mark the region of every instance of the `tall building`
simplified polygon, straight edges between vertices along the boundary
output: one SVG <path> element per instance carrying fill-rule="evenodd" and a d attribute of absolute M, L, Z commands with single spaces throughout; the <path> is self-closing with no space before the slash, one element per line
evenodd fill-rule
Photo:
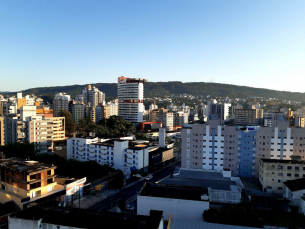
<path fill-rule="evenodd" d="M 36 145 L 36 148 L 42 153 L 52 152 L 53 148 L 53 143 L 56 141 L 65 139 L 65 121 L 64 117 L 48 117 L 40 116 L 36 115 L 36 106 L 23 106 L 20 110 L 20 117 L 16 116 L 5 116 L 5 143 L 12 143 L 17 141 L 21 141 L 25 140 Z"/>
<path fill-rule="evenodd" d="M 235 109 L 235 125 L 240 126 L 252 126 L 263 125 L 263 109 Z"/>
<path fill-rule="evenodd" d="M 71 96 L 64 93 L 57 93 L 59 94 L 55 94 L 55 97 L 53 101 L 53 107 L 54 113 L 53 113 L 55 117 L 58 117 L 59 115 L 60 110 L 64 110 L 68 111 L 69 109 L 69 102 L 71 101 L 70 97 Z"/>
<path fill-rule="evenodd" d="M 182 168 L 195 169 L 216 170 L 221 171 L 225 169 L 231 170 L 234 176 L 247 177 L 258 177 L 259 167 L 259 161 L 261 158 L 266 159 L 273 159 L 290 160 L 292 156 L 300 156 L 301 160 L 305 161 L 305 128 L 289 128 L 289 121 L 281 121 L 277 120 L 276 126 L 272 127 L 246 126 L 221 126 L 219 120 L 210 120 L 208 124 L 200 125 L 184 125 L 182 129 L 181 145 L 182 163 Z"/>
<path fill-rule="evenodd" d="M 105 105 L 105 95 L 103 92 L 99 91 L 99 89 L 93 86 L 89 85 L 83 90 L 82 94 L 81 94 L 76 97 L 76 101 L 80 102 L 78 103 L 83 103 L 83 104 L 92 106 Z"/>
<path fill-rule="evenodd" d="M 122 117 L 124 119 L 131 122 L 142 122 L 143 120 L 144 104 L 143 105 L 144 93 L 144 82 L 148 81 L 145 79 L 134 78 L 119 77 L 118 80 L 118 115 Z"/>
<path fill-rule="evenodd" d="M 3 145 L 4 145 L 4 117 L 0 117 L 0 146 Z"/>
<path fill-rule="evenodd" d="M 85 105 L 83 104 L 73 104 L 72 107 L 72 116 L 74 123 L 78 124 L 80 119 L 84 118 L 85 116 Z"/>
<path fill-rule="evenodd" d="M 210 110 L 209 108 L 210 113 L 209 114 L 213 115 L 217 115 L 219 119 L 220 119 L 222 123 L 229 118 L 229 111 L 231 106 L 232 105 L 227 103 L 221 104 L 214 103 L 210 105 Z"/>

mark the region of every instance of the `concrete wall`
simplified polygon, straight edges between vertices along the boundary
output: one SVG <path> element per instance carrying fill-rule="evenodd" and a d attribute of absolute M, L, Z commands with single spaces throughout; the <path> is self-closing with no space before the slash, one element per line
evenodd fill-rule
<path fill-rule="evenodd" d="M 10 229 L 39 229 L 40 224 L 41 220 L 30 220 L 15 218 L 9 217 L 8 220 L 8 225 Z"/>
<path fill-rule="evenodd" d="M 137 215 L 149 215 L 150 210 L 158 210 L 163 211 L 163 216 L 164 220 L 168 220 L 171 214 L 173 218 L 187 219 L 196 220 L 202 220 L 202 214 L 204 211 L 209 209 L 209 202 L 205 201 L 196 201 L 176 199 L 164 198 L 144 196 L 137 196 Z"/>

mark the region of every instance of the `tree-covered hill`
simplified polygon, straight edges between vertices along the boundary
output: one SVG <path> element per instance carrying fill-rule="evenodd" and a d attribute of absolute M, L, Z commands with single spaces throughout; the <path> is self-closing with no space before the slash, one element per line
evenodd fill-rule
<path fill-rule="evenodd" d="M 305 93 L 272 90 L 260 88 L 254 88 L 250 87 L 227 84 L 196 82 L 187 83 L 177 82 L 146 82 L 145 85 L 145 92 L 144 90 L 145 97 L 162 97 L 173 94 L 191 94 L 195 96 L 200 95 L 204 96 L 209 95 L 213 98 L 221 96 L 222 97 L 228 96 L 230 98 L 244 98 L 250 96 L 255 96 L 273 98 L 292 100 L 301 101 L 305 101 Z M 28 89 L 23 91 L 24 94 L 33 94 L 41 96 L 49 97 L 53 97 L 56 93 L 63 92 L 69 94 L 73 97 L 82 92 L 86 85 L 71 85 L 67 86 L 47 87 L 34 88 Z M 96 87 L 100 90 L 106 93 L 106 98 L 115 98 L 117 95 L 117 84 L 113 83 L 98 83 L 91 85 Z"/>

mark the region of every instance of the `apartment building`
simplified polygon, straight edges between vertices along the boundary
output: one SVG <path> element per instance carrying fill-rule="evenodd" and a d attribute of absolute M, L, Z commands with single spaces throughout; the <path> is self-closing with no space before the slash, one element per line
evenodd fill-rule
<path fill-rule="evenodd" d="M 65 138 L 65 117 L 52 117 L 36 116 L 36 106 L 23 106 L 20 110 L 20 117 L 16 116 L 5 116 L 5 143 L 11 143 L 24 140 L 35 144 L 40 153 L 45 153 L 53 151 L 53 144 L 55 141 L 64 140 Z"/>
<path fill-rule="evenodd" d="M 67 139 L 67 159 L 76 159 L 82 161 L 87 161 L 92 160 L 97 162 L 102 165 L 107 164 L 113 166 L 113 168 L 122 170 L 126 176 L 130 175 L 131 171 L 147 171 L 149 158 L 148 149 L 147 145 L 141 144 L 136 144 L 132 145 L 126 140 L 113 140 L 103 141 L 96 137 L 90 137 L 86 138 L 71 138 Z"/>
<path fill-rule="evenodd" d="M 85 116 L 85 112 L 86 106 L 83 104 L 73 104 L 72 107 L 72 116 L 74 123 L 78 124 L 80 119 L 84 118 Z"/>
<path fill-rule="evenodd" d="M 305 161 L 305 128 L 289 128 L 289 122 L 276 121 L 276 127 L 242 126 L 221 126 L 219 120 L 210 120 L 207 125 L 184 125 L 182 129 L 181 147 L 182 153 L 182 167 L 192 169 L 220 170 L 227 169 L 232 170 L 232 175 L 246 177 L 259 177 L 259 162 L 260 158 L 273 159 L 279 159 L 290 160 L 290 157 L 299 155 Z"/>
<path fill-rule="evenodd" d="M 215 103 L 211 103 L 209 109 L 209 115 L 217 115 L 219 119 L 220 119 L 222 123 L 229 118 L 229 113 L 231 105 L 232 104 L 227 103 L 221 104 Z"/>
<path fill-rule="evenodd" d="M 305 177 L 305 161 L 295 160 L 290 160 L 268 159 L 260 159 L 259 164 L 259 180 L 262 186 L 263 191 L 269 193 L 277 194 L 281 195 L 286 192 L 286 187 L 283 182 L 290 181 L 288 180 L 293 180 Z"/>
<path fill-rule="evenodd" d="M 131 122 L 142 122 L 143 120 L 144 104 L 143 106 L 144 92 L 144 83 L 148 80 L 144 79 L 134 78 L 119 77 L 118 80 L 118 115 L 122 117 L 124 119 Z"/>
<path fill-rule="evenodd" d="M 60 110 L 64 110 L 69 111 L 69 103 L 71 100 L 70 95 L 68 95 L 65 93 L 58 93 L 57 95 L 56 93 L 53 101 L 53 105 L 54 115 L 56 117 L 60 116 L 59 115 Z"/>
<path fill-rule="evenodd" d="M 4 117 L 0 117 L 0 146 L 3 145 L 4 145 L 4 138 L 5 140 L 4 135 Z"/>
<path fill-rule="evenodd" d="M 263 123 L 263 109 L 235 109 L 235 125 L 240 126 L 253 126 L 262 125 Z"/>
<path fill-rule="evenodd" d="M 0 160 L 0 176 L 1 180 L 0 199 L 1 203 L 4 203 L 8 201 L 13 200 L 21 209 L 25 208 L 30 205 L 34 202 L 40 200 L 45 197 L 52 195 L 56 193 L 60 194 L 59 190 L 55 187 L 57 183 L 53 179 L 56 177 L 55 172 L 56 166 L 45 164 L 40 163 L 36 161 L 26 161 L 22 159 L 14 158 Z"/>

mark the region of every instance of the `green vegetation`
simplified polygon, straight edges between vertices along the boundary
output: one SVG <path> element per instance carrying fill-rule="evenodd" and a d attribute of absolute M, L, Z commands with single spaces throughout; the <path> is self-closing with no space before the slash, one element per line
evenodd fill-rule
<path fill-rule="evenodd" d="M 71 113 L 65 110 L 60 110 L 59 113 L 59 117 L 65 117 L 65 128 L 66 134 L 70 134 L 74 132 L 76 127 L 76 126 L 73 120 L 72 115 Z"/>
<path fill-rule="evenodd" d="M 135 137 L 136 137 L 137 140 L 147 140 L 146 134 L 142 133 L 136 133 Z"/>
<path fill-rule="evenodd" d="M 243 204 L 238 204 L 240 205 L 230 205 L 220 209 L 216 208 L 211 208 L 208 210 L 204 211 L 203 216 L 204 220 L 208 222 L 224 224 L 243 226 L 256 227 L 260 227 L 264 226 L 262 220 L 258 218 L 257 214 L 251 209 L 251 206 Z"/>
<path fill-rule="evenodd" d="M 305 226 L 305 216 L 296 213 L 288 212 L 274 210 L 272 211 L 260 210 L 256 210 L 256 212 L 259 218 L 261 218 L 265 226 L 266 225 L 275 225 L 280 227 L 299 228 L 304 228 Z"/>
<path fill-rule="evenodd" d="M 1 146 L 0 147 L 0 152 L 4 152 L 3 153 L 5 156 L 5 158 L 18 157 L 28 159 L 32 159 L 36 157 L 37 150 L 35 149 L 35 145 L 32 143 L 27 142 L 29 141 L 25 141 L 21 142 L 9 143 L 8 144 Z"/>
<path fill-rule="evenodd" d="M 204 211 L 203 216 L 204 220 L 208 222 L 224 224 L 243 226 L 256 227 L 261 227 L 264 225 L 268 225 L 282 227 L 297 228 L 301 228 L 305 227 L 305 216 L 297 213 L 287 212 L 276 210 L 271 211 L 265 210 L 261 210 L 253 209 L 250 204 L 241 204 L 237 205 L 230 205 L 220 209 L 212 208 L 208 210 Z"/>
<path fill-rule="evenodd" d="M 125 120 L 119 116 L 111 116 L 110 118 L 101 120 L 97 126 L 105 128 L 104 131 L 105 133 L 114 134 L 122 133 L 125 134 L 136 132 L 136 128 L 131 124 L 131 122 Z M 99 131 L 96 131 L 96 133 L 99 133 Z M 99 130 L 98 128 L 97 130 Z"/>
<path fill-rule="evenodd" d="M 279 91 L 259 88 L 255 88 L 243 86 L 239 86 L 227 84 L 212 83 L 198 82 L 187 83 L 177 82 L 147 82 L 145 85 L 145 97 L 160 97 L 169 96 L 173 94 L 190 94 L 196 96 L 205 96 L 209 95 L 214 98 L 217 97 L 223 97 L 227 96 L 231 98 L 242 98 L 250 96 L 257 96 L 262 97 L 283 99 L 301 101 L 305 101 L 305 93 L 293 92 Z M 44 87 L 28 89 L 23 91 L 23 93 L 28 94 L 34 94 L 40 96 L 50 96 L 44 98 L 49 101 L 55 94 L 60 92 L 64 92 L 74 97 L 82 92 L 86 85 L 70 85 L 72 86 L 52 87 Z M 115 98 L 117 95 L 117 84 L 113 83 L 98 83 L 91 85 L 96 87 L 100 90 L 107 94 L 107 98 Z"/>

